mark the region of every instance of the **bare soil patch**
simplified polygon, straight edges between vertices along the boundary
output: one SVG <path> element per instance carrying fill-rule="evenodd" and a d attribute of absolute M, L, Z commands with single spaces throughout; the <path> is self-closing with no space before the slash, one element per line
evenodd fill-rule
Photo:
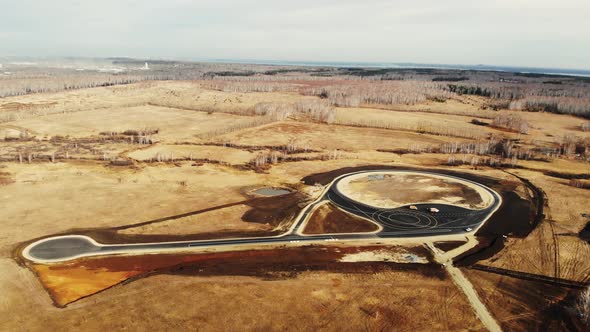
<path fill-rule="evenodd" d="M 402 268 L 394 263 L 379 263 L 380 260 L 345 262 L 338 261 L 347 255 L 374 251 L 396 253 L 400 251 L 407 254 L 411 253 L 417 257 L 430 257 L 423 247 L 407 249 L 379 246 L 357 247 L 329 247 L 309 246 L 305 247 L 214 253 L 190 254 L 164 254 L 156 255 L 100 257 L 80 259 L 75 261 L 48 265 L 38 264 L 29 264 L 51 296 L 57 306 L 63 306 L 111 287 L 133 277 L 137 278 L 162 273 L 205 276 L 222 275 L 245 275 L 274 280 L 294 277 L 303 271 L 315 270 L 334 271 L 341 273 L 375 273 Z M 417 264 L 407 261 L 403 268 L 444 280 L 445 274 L 434 265 Z"/>
<path fill-rule="evenodd" d="M 309 219 L 303 232 L 305 234 L 347 233 L 373 232 L 379 229 L 378 225 L 369 221 L 349 214 L 338 209 L 329 203 L 326 203 L 317 208 Z"/>
<path fill-rule="evenodd" d="M 344 179 L 338 182 L 338 190 L 353 200 L 372 206 L 384 208 L 394 208 L 414 203 L 438 203 L 455 205 L 471 209 L 482 209 L 490 205 L 493 201 L 493 197 L 487 192 L 469 183 L 434 175 L 401 172 L 394 173 L 362 175 Z"/>

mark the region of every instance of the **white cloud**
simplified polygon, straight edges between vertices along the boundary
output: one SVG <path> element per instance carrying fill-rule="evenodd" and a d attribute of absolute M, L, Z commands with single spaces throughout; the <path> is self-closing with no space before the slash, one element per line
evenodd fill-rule
<path fill-rule="evenodd" d="M 586 18 L 590 11 L 590 2 L 583 0 L 507 0 L 485 1 L 459 0 L 416 0 L 412 1 L 386 0 L 304 0 L 294 1 L 264 0 L 200 0 L 109 0 L 93 1 L 55 0 L 22 0 L 18 1 L 0 0 L 0 53 L 23 55 L 73 55 L 96 56 L 128 55 L 142 57 L 224 58 L 299 60 L 469 63 L 590 68 L 590 21 Z"/>

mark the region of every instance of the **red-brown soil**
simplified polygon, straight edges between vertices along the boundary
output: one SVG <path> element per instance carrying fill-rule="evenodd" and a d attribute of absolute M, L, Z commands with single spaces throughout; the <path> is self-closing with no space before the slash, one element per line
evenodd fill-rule
<path fill-rule="evenodd" d="M 29 266 L 37 275 L 57 306 L 64 306 L 81 298 L 86 297 L 123 282 L 133 280 L 156 273 L 208 276 L 217 275 L 231 275 L 254 276 L 266 279 L 271 279 L 293 277 L 302 271 L 319 270 L 334 271 L 344 273 L 372 273 L 391 270 L 415 270 L 432 277 L 444 278 L 444 274 L 438 266 L 431 264 L 407 264 L 376 262 L 338 262 L 345 255 L 364 251 L 385 250 L 396 250 L 395 247 L 376 246 L 356 247 L 330 247 L 308 246 L 304 247 L 213 253 L 189 254 L 171 254 L 99 257 L 82 259 L 63 263 L 46 265 L 42 264 L 30 264 Z M 429 257 L 428 251 L 421 247 L 405 249 L 422 256 Z"/>

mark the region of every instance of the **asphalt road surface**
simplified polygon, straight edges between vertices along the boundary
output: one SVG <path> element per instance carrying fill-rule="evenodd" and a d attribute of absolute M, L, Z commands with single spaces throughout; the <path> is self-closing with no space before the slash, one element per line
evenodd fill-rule
<path fill-rule="evenodd" d="M 412 210 L 407 206 L 391 209 L 382 209 L 363 204 L 350 199 L 337 190 L 337 183 L 345 177 L 359 173 L 396 172 L 401 171 L 360 171 L 359 172 L 343 175 L 337 178 L 325 189 L 320 198 L 309 205 L 300 213 L 293 227 L 286 233 L 280 236 L 268 237 L 191 241 L 106 245 L 98 243 L 89 237 L 77 235 L 63 236 L 45 239 L 33 243 L 24 249 L 23 256 L 30 260 L 40 262 L 60 262 L 80 257 L 113 254 L 121 254 L 142 251 L 151 253 L 170 250 L 197 247 L 210 247 L 261 244 L 326 241 L 343 240 L 412 237 L 418 237 L 448 234 L 467 233 L 468 229 L 475 230 L 501 205 L 501 198 L 495 191 L 474 182 L 464 179 L 459 179 L 481 187 L 490 193 L 495 201 L 488 207 L 482 210 L 471 210 L 455 206 L 443 204 L 415 204 L 418 210 Z M 374 233 L 335 234 L 331 235 L 301 235 L 297 234 L 305 225 L 306 221 L 317 205 L 322 204 L 327 200 L 338 207 L 352 214 L 369 219 L 384 227 L 380 232 Z M 439 209 L 439 213 L 431 213 L 427 211 L 432 207 Z M 435 173 L 421 172 L 426 175 Z"/>

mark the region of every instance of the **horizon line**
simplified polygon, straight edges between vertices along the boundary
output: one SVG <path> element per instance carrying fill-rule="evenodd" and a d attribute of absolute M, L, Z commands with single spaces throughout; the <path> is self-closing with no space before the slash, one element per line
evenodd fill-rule
<path fill-rule="evenodd" d="M 333 67 L 368 68 L 395 68 L 436 69 L 459 70 L 472 70 L 506 72 L 558 75 L 580 76 L 585 77 L 590 76 L 590 69 L 580 68 L 569 68 L 546 66 L 548 67 L 512 65 L 481 64 L 441 63 L 416 62 L 406 61 L 399 62 L 377 61 L 349 61 L 309 60 L 282 60 L 260 59 L 206 58 L 174 57 L 158 57 L 114 56 L 94 56 L 58 55 L 44 56 L 0 55 L 0 59 L 5 58 L 52 59 L 100 59 L 104 60 L 121 59 L 126 59 L 140 61 L 164 61 L 177 62 L 210 63 L 243 64 L 280 66 Z"/>

